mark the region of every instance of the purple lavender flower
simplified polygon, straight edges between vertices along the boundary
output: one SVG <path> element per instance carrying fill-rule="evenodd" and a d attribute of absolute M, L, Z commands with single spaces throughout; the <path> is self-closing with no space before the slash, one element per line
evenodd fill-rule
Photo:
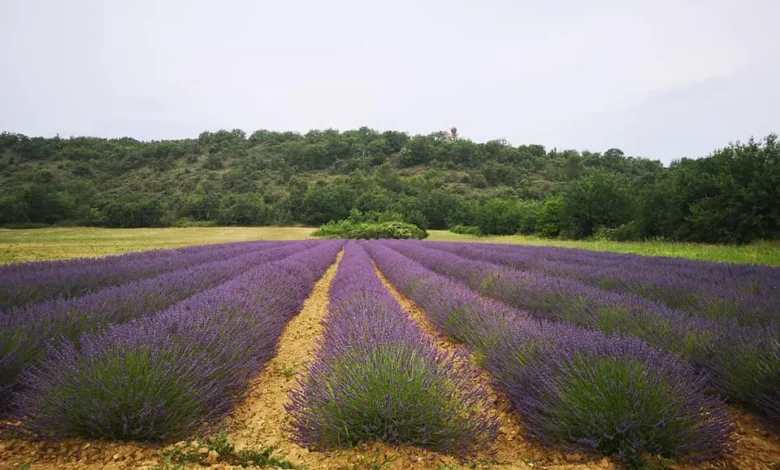
<path fill-rule="evenodd" d="M 421 306 L 442 331 L 465 342 L 476 353 L 493 376 L 497 387 L 505 393 L 521 416 L 529 436 L 550 445 L 620 456 L 636 461 L 647 453 L 701 460 L 716 457 L 725 451 L 731 424 L 722 402 L 706 394 L 707 378 L 696 372 L 690 365 L 635 338 L 605 335 L 597 331 L 587 331 L 570 324 L 535 319 L 529 314 L 480 296 L 461 284 L 427 269 L 414 260 L 423 258 L 426 265 L 448 270 L 457 267 L 450 255 L 433 249 L 411 259 L 389 248 L 385 242 L 364 245 L 389 280 Z M 480 285 L 478 272 L 490 276 L 490 270 L 482 271 L 483 264 L 460 266 L 460 277 Z M 470 329 L 478 331 L 475 335 L 468 334 Z"/>
<path fill-rule="evenodd" d="M 670 308 L 683 310 L 690 314 L 716 320 L 735 320 L 739 325 L 768 324 L 780 325 L 780 269 L 772 267 L 738 265 L 665 258 L 594 252 L 562 248 L 456 243 L 429 243 L 425 245 L 471 259 L 494 263 L 515 269 L 570 279 L 593 285 L 606 290 L 634 294 L 664 303 Z"/>
<path fill-rule="evenodd" d="M 486 391 L 474 383 L 477 371 L 467 366 L 462 353 L 450 354 L 438 352 L 434 344 L 403 311 L 375 274 L 366 252 L 357 243 L 349 243 L 331 289 L 331 302 L 325 322 L 325 332 L 309 374 L 292 394 L 292 402 L 288 409 L 293 418 L 292 429 L 299 443 L 305 446 L 322 449 L 348 447 L 362 441 L 380 441 L 392 444 L 409 444 L 447 452 L 468 452 L 485 445 L 495 438 L 498 426 L 494 416 L 489 412 Z M 455 369 L 455 362 L 464 365 Z"/>
<path fill-rule="evenodd" d="M 636 295 L 605 291 L 576 281 L 528 271 L 518 271 L 487 262 L 468 259 L 443 251 L 429 248 L 424 243 L 405 241 L 382 241 L 384 245 L 395 249 L 437 272 L 461 281 L 480 293 L 529 312 L 535 317 L 549 320 L 570 322 L 589 329 L 599 330 L 609 334 L 632 335 L 688 360 L 695 366 L 705 370 L 718 379 L 711 382 L 715 389 L 735 403 L 764 415 L 774 422 L 780 422 L 780 417 L 774 404 L 780 384 L 780 344 L 777 324 L 742 326 L 735 321 L 717 320 L 697 317 Z M 736 342 L 733 338 L 749 338 L 750 348 Z"/>
<path fill-rule="evenodd" d="M 175 250 L 158 250 L 146 255 L 135 254 L 92 259 L 82 259 L 43 263 L 32 263 L 24 269 L 9 270 L 0 276 L 0 312 L 37 302 L 54 299 L 67 299 L 95 291 L 104 287 L 119 285 L 126 282 L 143 279 L 205 263 L 227 259 L 258 250 L 274 248 L 282 245 L 281 242 L 235 243 L 220 245 L 207 245 L 194 248 Z"/>
<path fill-rule="evenodd" d="M 316 242 L 288 258 L 261 264 L 228 282 L 199 294 L 156 315 L 113 326 L 106 333 L 85 335 L 77 344 L 66 342 L 53 349 L 40 364 L 24 373 L 24 391 L 17 397 L 15 413 L 29 431 L 45 437 L 83 436 L 116 439 L 157 440 L 183 437 L 203 426 L 218 423 L 245 394 L 250 380 L 275 353 L 276 344 L 286 323 L 301 307 L 316 281 L 334 260 L 344 242 Z"/>
<path fill-rule="evenodd" d="M 202 291 L 218 285 L 262 263 L 280 259 L 315 245 L 315 241 L 285 243 L 277 248 L 252 250 L 243 255 L 225 260 L 205 263 L 154 277 L 117 286 L 105 288 L 93 293 L 67 300 L 52 300 L 12 310 L 0 315 L 0 410 L 7 408 L 14 392 L 19 389 L 18 375 L 27 367 L 34 364 L 45 356 L 47 349 L 64 341 L 77 342 L 83 333 L 97 332 L 110 326 L 146 316 L 150 316 Z"/>

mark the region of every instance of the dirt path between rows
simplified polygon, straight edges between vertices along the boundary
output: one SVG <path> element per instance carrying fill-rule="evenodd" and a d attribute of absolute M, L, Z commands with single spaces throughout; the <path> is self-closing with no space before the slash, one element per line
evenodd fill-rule
<path fill-rule="evenodd" d="M 229 428 L 229 434 L 237 449 L 248 448 L 260 449 L 275 446 L 277 455 L 284 456 L 294 463 L 317 461 L 317 456 L 294 443 L 284 431 L 290 420 L 284 406 L 289 402 L 289 393 L 297 384 L 297 377 L 306 375 L 309 363 L 313 358 L 318 339 L 322 336 L 323 328 L 322 321 L 327 310 L 330 286 L 336 274 L 340 260 L 343 255 L 343 250 L 335 262 L 315 285 L 310 296 L 305 302 L 300 313 L 289 322 L 280 338 L 277 356 L 267 363 L 263 371 L 256 379 L 247 398 L 233 413 L 233 422 Z"/>

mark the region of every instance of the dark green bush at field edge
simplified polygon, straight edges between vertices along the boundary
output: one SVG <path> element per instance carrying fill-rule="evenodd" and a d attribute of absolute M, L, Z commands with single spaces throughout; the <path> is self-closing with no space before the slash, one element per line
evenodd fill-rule
<path fill-rule="evenodd" d="M 452 232 L 458 234 L 472 235 L 477 236 L 481 236 L 482 234 L 480 227 L 475 226 L 461 225 L 457 225 L 449 229 Z"/>
<path fill-rule="evenodd" d="M 379 239 L 383 238 L 404 239 L 422 239 L 427 238 L 428 234 L 425 230 L 421 229 L 415 225 L 403 222 L 383 222 L 379 223 L 361 222 L 354 222 L 350 220 L 345 220 L 337 222 L 329 222 L 321 226 L 313 235 L 318 237 L 327 238 L 362 239 Z"/>

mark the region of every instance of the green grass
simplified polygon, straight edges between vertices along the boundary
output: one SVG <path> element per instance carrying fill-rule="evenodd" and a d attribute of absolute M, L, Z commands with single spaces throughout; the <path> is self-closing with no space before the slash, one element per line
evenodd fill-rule
<path fill-rule="evenodd" d="M 427 240 L 434 241 L 503 243 L 538 246 L 551 246 L 577 248 L 595 251 L 605 251 L 637 254 L 647 256 L 668 256 L 710 261 L 735 263 L 758 264 L 772 266 L 780 266 L 780 241 L 764 241 L 746 245 L 720 245 L 659 241 L 631 242 L 621 242 L 597 240 L 561 240 L 519 235 L 478 237 L 471 235 L 456 234 L 448 231 L 440 230 L 429 230 L 429 236 Z"/>
<path fill-rule="evenodd" d="M 316 229 L 303 227 L 204 227 L 170 228 L 114 229 L 85 227 L 70 228 L 16 229 L 0 229 L 0 264 L 28 261 L 48 260 L 78 257 L 90 257 L 136 251 L 193 245 L 255 240 L 283 240 L 306 239 Z"/>
<path fill-rule="evenodd" d="M 314 228 L 300 227 L 210 227 L 115 229 L 83 227 L 63 228 L 35 229 L 0 229 L 0 264 L 17 262 L 99 256 L 152 249 L 180 247 L 189 245 L 254 240 L 289 240 L 310 238 Z M 723 262 L 759 264 L 780 267 L 780 241 L 759 242 L 748 245 L 715 245 L 658 241 L 632 242 L 557 240 L 522 235 L 480 237 L 458 234 L 442 230 L 429 230 L 429 240 L 521 244 L 525 245 L 570 247 L 598 251 L 607 251 L 638 254 L 648 256 L 666 256 Z"/>
<path fill-rule="evenodd" d="M 233 444 L 229 442 L 227 434 L 222 432 L 213 437 L 199 440 L 197 448 L 183 444 L 177 444 L 169 451 L 162 455 L 163 461 L 162 465 L 153 467 L 152 470 L 182 470 L 192 464 L 196 464 L 200 467 L 210 466 L 213 462 L 208 462 L 208 453 L 202 453 L 198 450 L 204 447 L 210 451 L 216 452 L 216 461 L 233 467 L 250 468 L 262 468 L 269 467 L 285 469 L 295 469 L 300 468 L 290 463 L 285 457 L 276 457 L 272 455 L 275 449 L 269 446 L 261 451 L 247 450 L 236 451 Z"/>

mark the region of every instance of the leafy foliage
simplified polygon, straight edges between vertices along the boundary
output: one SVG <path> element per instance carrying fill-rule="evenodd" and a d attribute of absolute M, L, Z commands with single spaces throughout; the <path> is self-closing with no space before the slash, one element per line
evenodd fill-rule
<path fill-rule="evenodd" d="M 500 139 L 478 144 L 450 131 L 411 136 L 393 131 L 381 133 L 365 127 L 353 131 L 313 130 L 304 134 L 260 130 L 248 136 L 241 130 L 204 132 L 196 139 L 143 142 L 131 138 L 105 139 L 88 137 L 44 138 L 4 132 L 0 136 L 0 224 L 10 226 L 45 224 L 95 225 L 113 227 L 151 227 L 196 224 L 241 225 L 318 225 L 347 218 L 351 210 L 399 213 L 399 219 L 426 229 L 445 229 L 460 225 L 479 226 L 484 235 L 517 233 L 583 238 L 628 224 L 634 224 L 619 236 L 639 239 L 661 237 L 675 240 L 740 243 L 780 237 L 780 215 L 776 203 L 780 196 L 780 145 L 773 134 L 760 141 L 733 144 L 699 160 L 684 159 L 665 169 L 659 162 L 625 155 L 620 149 L 609 149 L 603 153 L 550 150 L 538 145 L 513 146 Z"/>
<path fill-rule="evenodd" d="M 229 442 L 227 433 L 221 432 L 213 436 L 197 441 L 199 447 L 195 448 L 187 444 L 176 445 L 163 455 L 163 464 L 152 468 L 152 470 L 175 470 L 182 469 L 189 464 L 199 464 L 205 466 L 209 465 L 209 454 L 200 452 L 200 448 L 205 447 L 208 451 L 217 453 L 216 462 L 239 467 L 248 467 L 292 469 L 298 468 L 285 458 L 273 456 L 274 448 L 269 446 L 261 451 L 248 449 L 236 450 L 233 444 Z"/>
<path fill-rule="evenodd" d="M 478 236 L 482 235 L 481 227 L 475 226 L 461 225 L 457 225 L 449 229 L 451 232 L 459 234 L 473 235 Z"/>
<path fill-rule="evenodd" d="M 412 224 L 401 222 L 379 222 L 375 223 L 361 222 L 354 222 L 351 220 L 344 220 L 339 222 L 329 222 L 320 227 L 313 235 L 324 238 L 363 239 L 380 239 L 384 238 L 403 239 L 423 239 L 428 236 L 427 232 Z"/>

